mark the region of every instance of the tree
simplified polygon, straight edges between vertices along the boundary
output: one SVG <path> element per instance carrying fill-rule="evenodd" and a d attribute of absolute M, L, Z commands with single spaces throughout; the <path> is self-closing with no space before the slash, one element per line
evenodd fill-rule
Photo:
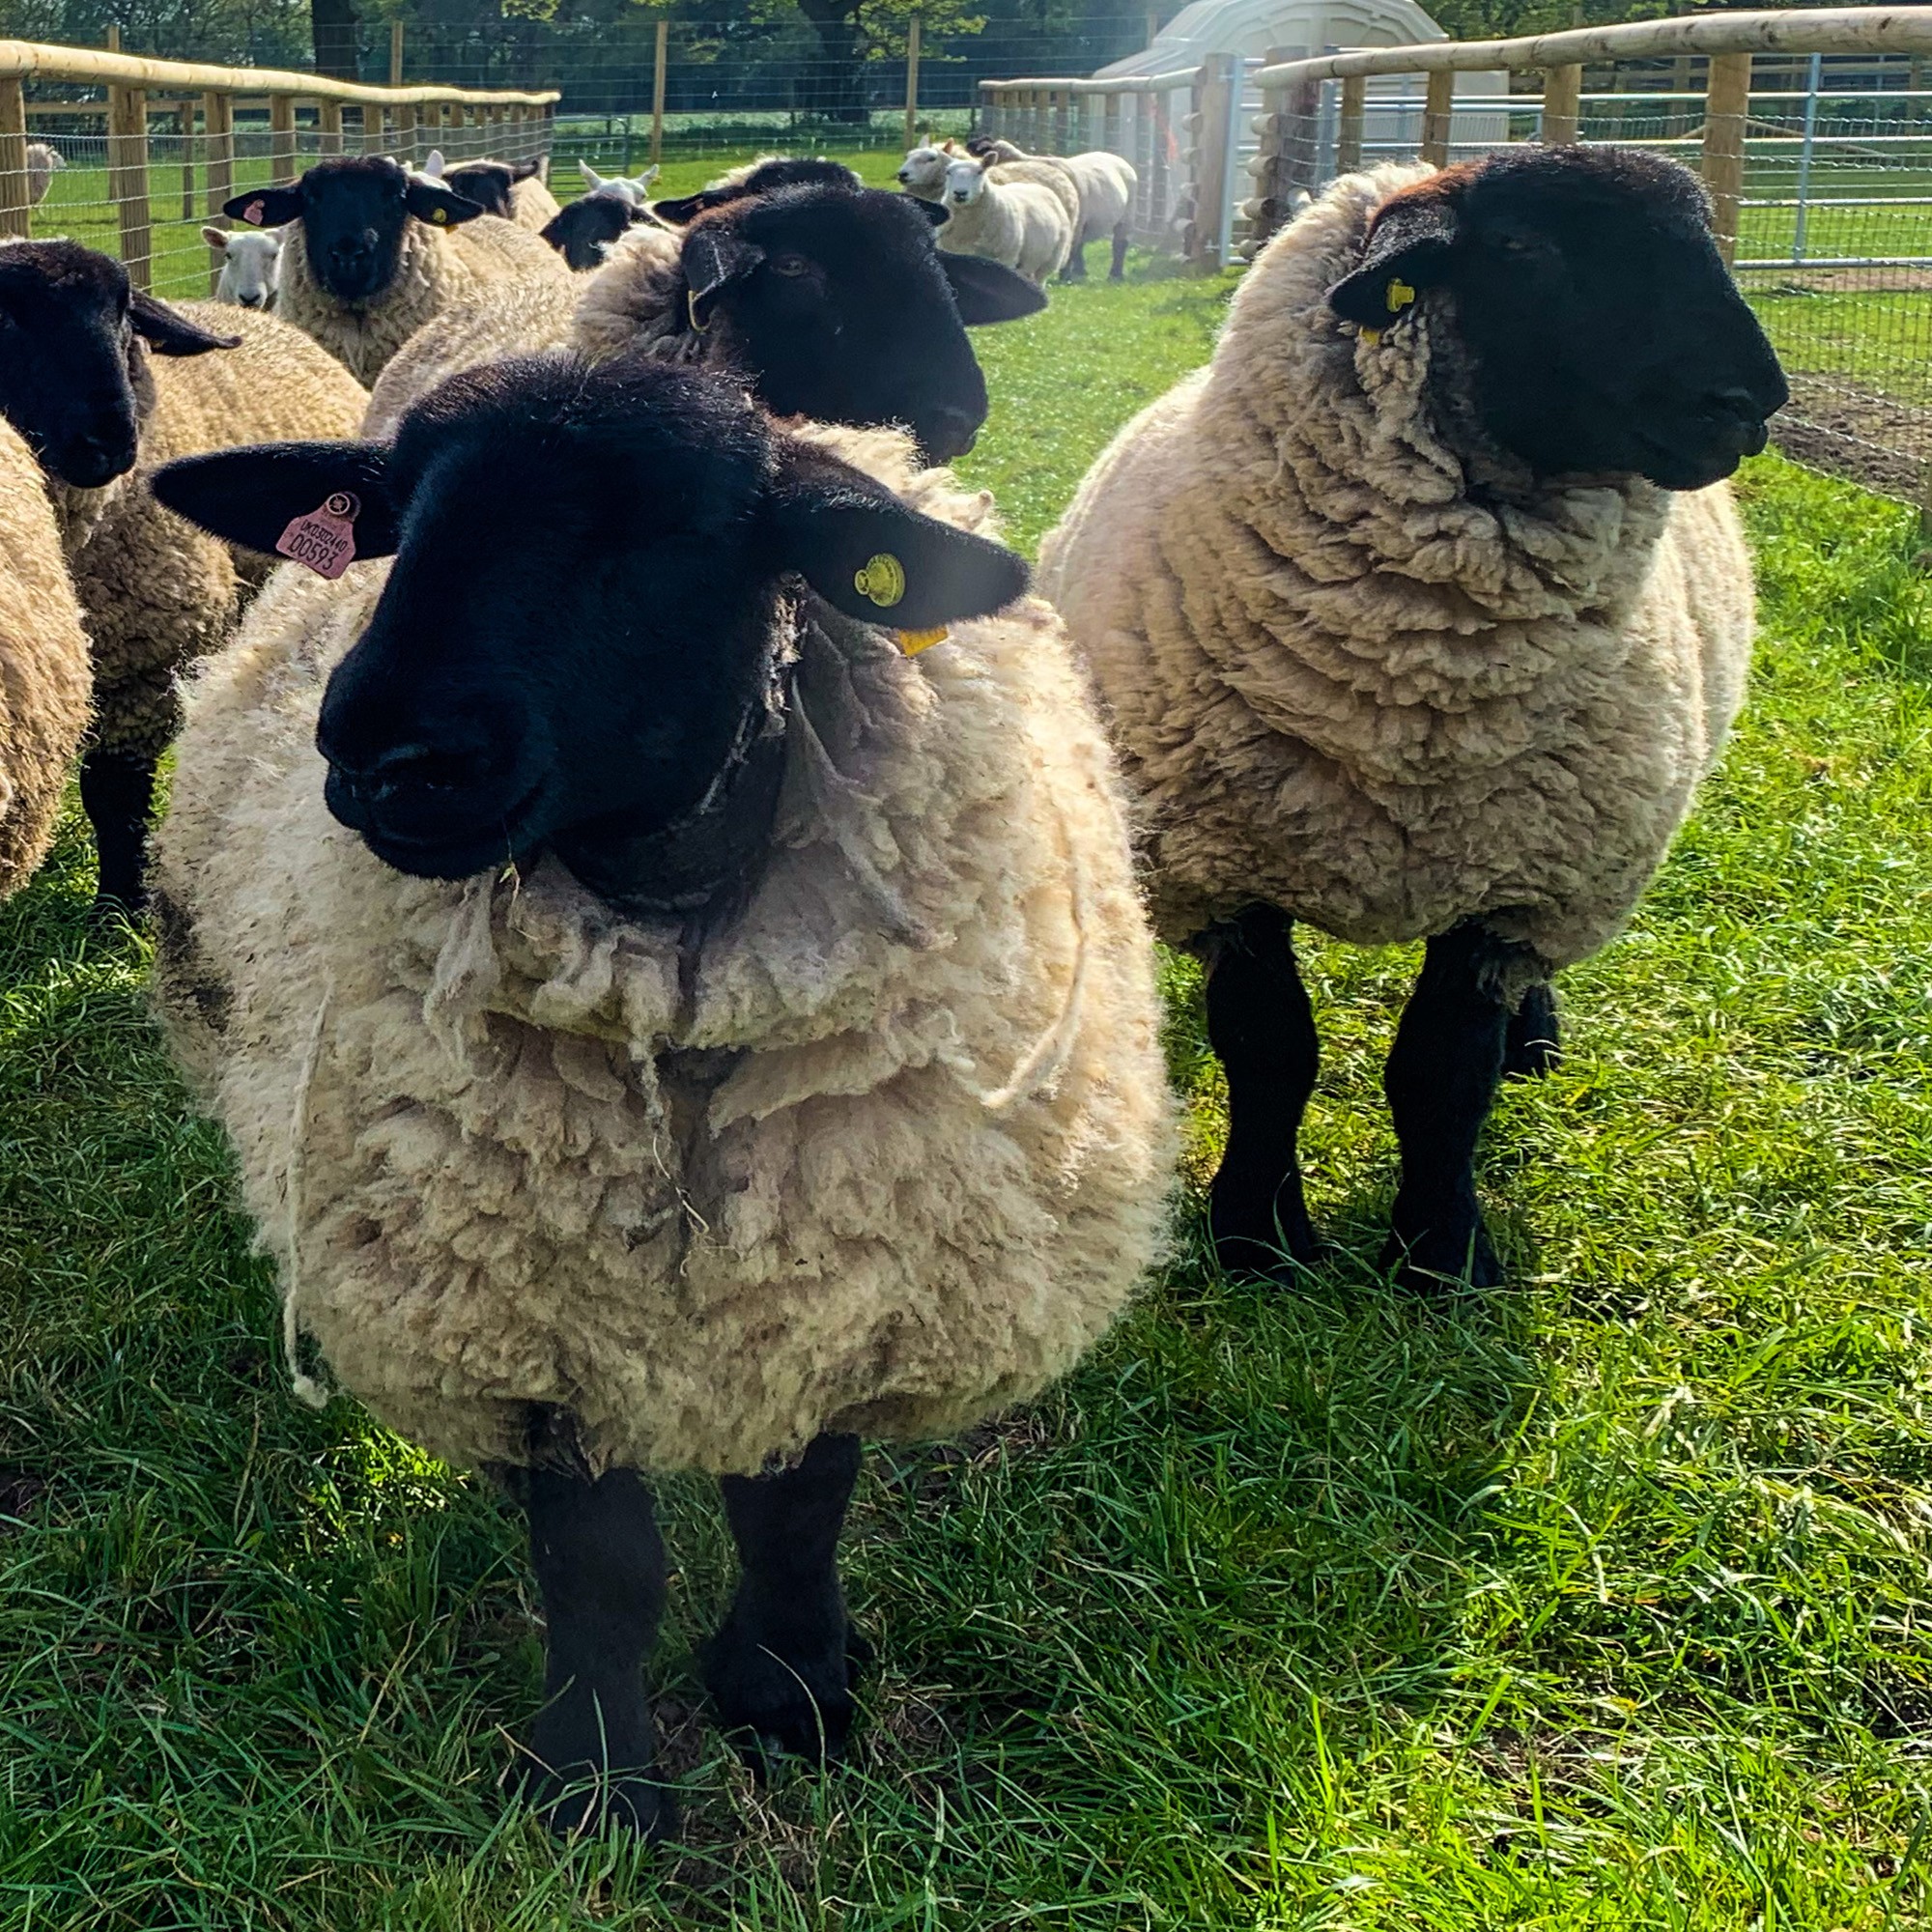
<path fill-rule="evenodd" d="M 351 81 L 358 79 L 360 16 L 354 0 L 311 0 L 311 20 L 315 72 L 322 75 Z"/>

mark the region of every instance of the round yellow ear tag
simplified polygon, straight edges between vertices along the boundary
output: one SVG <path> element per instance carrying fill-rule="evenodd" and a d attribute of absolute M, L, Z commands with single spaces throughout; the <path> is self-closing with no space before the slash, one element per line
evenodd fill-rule
<path fill-rule="evenodd" d="M 890 554 L 881 553 L 873 555 L 855 575 L 854 583 L 858 592 L 882 609 L 892 609 L 902 600 L 906 586 L 905 573 L 899 559 Z"/>
<path fill-rule="evenodd" d="M 432 221 L 439 225 L 445 225 L 448 219 L 447 212 L 439 206 L 432 211 Z"/>

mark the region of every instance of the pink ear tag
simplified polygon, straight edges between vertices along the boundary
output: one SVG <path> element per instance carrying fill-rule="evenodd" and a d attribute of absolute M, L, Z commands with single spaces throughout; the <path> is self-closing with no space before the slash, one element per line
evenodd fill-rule
<path fill-rule="evenodd" d="M 242 213 L 242 218 L 253 225 L 260 225 L 265 208 L 265 201 L 258 197 L 249 203 Z"/>
<path fill-rule="evenodd" d="M 275 546 L 276 552 L 331 581 L 339 579 L 355 554 L 353 525 L 360 506 L 356 497 L 347 492 L 331 493 L 317 510 L 298 516 L 287 525 Z"/>

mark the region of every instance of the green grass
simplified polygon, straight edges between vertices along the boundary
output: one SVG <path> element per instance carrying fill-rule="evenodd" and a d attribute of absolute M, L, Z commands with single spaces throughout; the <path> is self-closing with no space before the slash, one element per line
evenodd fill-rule
<path fill-rule="evenodd" d="M 1864 1932 L 1927 1924 L 1932 1348 L 1932 620 L 1907 512 L 1767 458 L 1744 481 L 1763 571 L 1766 634 L 1744 730 L 1629 935 L 1565 982 L 1573 1051 L 1555 1080 L 1502 1101 L 1485 1170 L 1514 1285 L 1474 1304 L 1419 1306 L 1372 1275 L 1393 1154 L 1377 1075 L 1413 954 L 1310 949 L 1326 1058 L 1307 1139 L 1312 1200 L 1335 1256 L 1286 1291 L 1227 1284 L 1203 1265 L 1191 1202 L 1182 1258 L 1065 1391 L 952 1454 L 875 1456 L 850 1538 L 849 1583 L 881 1655 L 854 1764 L 754 1792 L 697 1716 L 692 1651 L 728 1591 L 724 1534 L 700 1487 L 675 1486 L 667 1514 L 677 1572 L 658 1675 L 690 1833 L 676 1852 L 553 1847 L 498 1788 L 539 1689 L 539 1642 L 518 1525 L 480 1485 L 433 1464 L 341 1404 L 314 1416 L 285 1394 L 269 1277 L 235 1217 L 218 1136 L 191 1121 L 142 1011 L 142 948 L 85 937 L 90 867 L 72 825 L 45 878 L 0 917 L 0 1925 L 28 1932 L 249 1927 L 326 1932 L 552 1932 L 552 1928 L 1322 1928 L 1324 1932 Z M 1222 288 L 1151 280 L 1056 293 L 1047 315 L 982 338 L 999 405 L 971 475 L 996 486 L 1029 543 L 1121 416 L 1207 352 Z M 1191 1171 L 1213 1157 L 1220 1108 L 1189 968 L 1172 965 L 1173 1061 L 1192 1099 Z"/>

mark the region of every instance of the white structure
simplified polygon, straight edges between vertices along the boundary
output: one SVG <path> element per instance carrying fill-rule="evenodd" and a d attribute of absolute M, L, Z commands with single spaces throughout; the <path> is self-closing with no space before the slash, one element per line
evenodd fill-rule
<path fill-rule="evenodd" d="M 1319 54 L 1332 47 L 1406 45 L 1442 41 L 1449 37 L 1413 0 L 1192 0 L 1160 32 L 1150 47 L 1097 71 L 1096 78 L 1156 74 L 1193 67 L 1211 54 L 1236 53 L 1259 59 L 1279 48 L 1287 58 Z"/>

